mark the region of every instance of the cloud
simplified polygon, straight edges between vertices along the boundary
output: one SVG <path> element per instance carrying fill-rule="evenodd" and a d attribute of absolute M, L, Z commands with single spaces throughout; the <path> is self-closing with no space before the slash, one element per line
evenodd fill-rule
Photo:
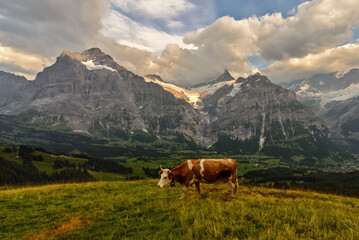
<path fill-rule="evenodd" d="M 103 12 L 109 5 L 105 0 L 101 1 L 96 0 L 82 1 L 22 1 L 2 0 L 0 11 L 0 45 L 7 50 L 4 57 L 0 58 L 0 62 L 2 66 L 2 70 L 18 73 L 14 69 L 16 65 L 18 70 L 24 69 L 23 74 L 30 78 L 34 78 L 35 72 L 41 71 L 43 67 L 49 65 L 64 50 L 68 50 L 73 51 L 91 47 L 93 42 L 89 41 L 92 37 L 98 35 L 98 30 L 102 27 L 100 20 Z"/>
<path fill-rule="evenodd" d="M 159 52 L 163 50 L 167 44 L 175 43 L 183 47 L 186 47 L 182 40 L 183 36 L 169 34 L 163 31 L 160 31 L 154 28 L 145 26 L 114 10 L 107 10 L 101 19 L 103 27 L 101 33 L 106 36 L 117 40 L 118 43 L 121 44 L 134 47 L 151 52 Z"/>
<path fill-rule="evenodd" d="M 41 54 L 46 57 L 52 57 L 58 55 L 63 49 L 73 50 L 80 49 L 87 46 L 88 40 L 92 36 L 98 34 L 98 30 L 102 27 L 99 20 L 104 10 L 108 8 L 109 4 L 104 0 L 74 1 L 28 1 L 24 0 L 20 1 L 2 0 L 0 11 L 2 18 L 0 22 L 0 41 L 2 45 L 22 50 L 29 53 Z"/>
<path fill-rule="evenodd" d="M 20 74 L 24 75 L 28 78 L 32 79 L 35 73 L 36 74 L 38 69 L 42 69 L 51 62 L 47 59 L 41 56 L 34 54 L 29 54 L 22 52 L 17 51 L 9 47 L 5 47 L 0 44 L 0 67 L 8 69 L 16 74 Z"/>
<path fill-rule="evenodd" d="M 265 69 L 262 70 L 263 73 L 269 76 L 269 78 L 275 82 L 287 82 L 298 79 L 306 78 L 316 73 L 325 73 L 338 72 L 343 73 L 347 72 L 351 69 L 359 67 L 359 42 L 347 44 L 329 49 L 317 54 L 309 54 L 302 58 L 292 58 L 282 61 L 277 61 Z"/>
<path fill-rule="evenodd" d="M 230 48 L 235 52 L 233 56 L 253 54 L 257 53 L 264 59 L 268 61 L 275 60 L 280 60 L 292 57 L 302 57 L 310 53 L 318 53 L 332 47 L 352 39 L 353 35 L 352 27 L 359 22 L 359 1 L 349 0 L 345 1 L 329 0 L 315 0 L 311 2 L 306 2 L 298 6 L 296 14 L 287 18 L 283 18 L 281 14 L 277 13 L 260 17 L 253 16 L 246 19 L 238 20 L 228 17 L 222 17 L 206 28 L 189 33 L 184 37 L 184 42 L 188 44 L 192 43 L 196 46 L 200 47 L 213 48 L 214 45 L 223 50 Z"/>
<path fill-rule="evenodd" d="M 248 60 L 248 56 L 255 56 L 268 63 L 274 63 L 260 71 L 269 75 L 273 81 L 285 81 L 290 74 L 294 78 L 321 71 L 340 70 L 358 66 L 357 42 L 353 42 L 353 31 L 359 24 L 359 2 L 355 0 L 336 1 L 332 0 L 315 0 L 301 4 L 285 19 L 281 13 L 266 14 L 260 17 L 254 16 L 239 20 L 226 16 L 220 18 L 208 25 L 208 21 L 214 16 L 210 1 L 160 0 L 146 1 L 112 0 L 108 2 L 104 0 L 72 1 L 68 0 L 58 1 L 24 1 L 2 0 L 2 7 L 0 11 L 0 46 L 8 51 L 0 60 L 0 67 L 11 71 L 22 72 L 29 75 L 42 70 L 43 66 L 55 61 L 55 57 L 63 50 L 80 51 L 96 46 L 112 56 L 119 64 L 140 75 L 152 73 L 158 74 L 168 81 L 187 86 L 206 81 L 223 73 L 224 69 L 243 75 L 250 73 L 257 68 Z"/>
<path fill-rule="evenodd" d="M 111 3 L 118 8 L 127 13 L 144 15 L 150 17 L 154 19 L 166 19 L 164 20 L 170 19 L 176 17 L 183 12 L 190 10 L 195 8 L 195 5 L 190 2 L 186 0 L 110 0 Z"/>
<path fill-rule="evenodd" d="M 215 20 L 215 11 L 213 2 L 206 0 L 108 0 L 111 4 L 111 9 L 141 25 L 169 33 L 169 34 L 182 35 L 191 30 L 207 25 Z"/>
<path fill-rule="evenodd" d="M 226 16 L 219 19 L 209 26 L 187 34 L 184 38 L 185 44 L 192 44 L 198 48 L 197 55 L 204 56 L 210 56 L 217 59 L 217 65 L 223 65 L 227 68 L 232 71 L 248 73 L 253 70 L 248 63 L 247 57 L 251 55 L 257 55 L 266 61 L 279 61 L 284 62 L 288 59 L 297 58 L 303 58 L 309 54 L 319 54 L 329 49 L 349 41 L 353 41 L 353 30 L 357 25 L 359 21 L 359 1 L 349 0 L 344 1 L 328 0 L 316 0 L 303 3 L 297 7 L 296 11 L 291 12 L 295 15 L 284 18 L 280 13 L 268 14 L 261 17 L 253 16 L 246 19 L 239 20 Z M 337 69 L 344 66 L 338 63 Z M 281 76 L 272 74 L 272 76 Z"/>
<path fill-rule="evenodd" d="M 266 39 L 260 42 L 260 46 L 259 54 L 266 60 L 280 60 L 295 57 L 302 57 L 310 53 L 319 53 L 327 49 L 343 43 L 343 42 L 352 40 L 353 36 L 352 28 L 359 20 L 359 1 L 351 0 L 342 1 L 332 0 L 315 0 L 310 2 L 306 2 L 298 6 L 296 14 L 283 20 Z"/>
<path fill-rule="evenodd" d="M 187 34 L 184 38 L 184 43 L 193 45 L 198 48 L 193 54 L 197 55 L 199 59 L 206 59 L 210 65 L 203 66 L 206 68 L 210 67 L 214 71 L 217 67 L 226 68 L 231 71 L 242 73 L 247 73 L 251 70 L 248 58 L 249 55 L 254 55 L 258 52 L 259 43 L 270 35 L 274 30 L 276 25 L 280 24 L 283 20 L 280 13 L 276 13 L 271 15 L 266 15 L 259 18 L 254 16 L 249 18 L 238 21 L 231 17 L 227 16 L 220 18 L 209 26 Z"/>
<path fill-rule="evenodd" d="M 26 59 L 39 59 L 37 64 L 29 64 L 12 55 L 11 60 L 4 60 L 4 56 L 0 61 L 1 70 L 19 73 L 33 79 L 36 72 L 42 71 L 43 67 L 50 65 L 63 50 L 76 51 L 80 52 L 86 49 L 97 46 L 107 53 L 113 56 L 121 65 L 138 74 L 143 75 L 150 73 L 161 73 L 169 79 L 177 79 L 174 74 L 182 71 L 181 76 L 186 72 L 186 58 L 179 61 L 172 59 L 168 53 L 173 45 L 165 46 L 169 43 L 175 43 L 178 50 L 187 47 L 182 41 L 183 36 L 168 33 L 132 20 L 120 12 L 116 12 L 106 0 L 75 1 L 65 0 L 56 2 L 48 0 L 38 2 L 3 0 L 0 12 L 0 44 L 13 52 L 20 53 L 16 56 L 24 55 Z M 173 18 L 165 23 L 178 28 L 183 21 L 178 20 L 174 17 L 185 17 L 180 14 L 189 9 L 193 9 L 193 5 L 186 1 L 176 1 L 180 6 L 175 7 L 176 11 L 168 10 L 168 12 Z M 172 8 L 174 3 L 165 1 L 162 6 Z M 164 57 L 152 53 L 163 51 Z M 207 1 L 197 1 L 201 4 L 208 6 Z M 196 57 L 192 57 L 191 64 L 195 64 Z M 171 64 L 170 67 L 163 65 L 167 63 Z M 191 20 L 203 15 L 199 14 Z M 184 66 L 176 66 L 177 63 Z"/>

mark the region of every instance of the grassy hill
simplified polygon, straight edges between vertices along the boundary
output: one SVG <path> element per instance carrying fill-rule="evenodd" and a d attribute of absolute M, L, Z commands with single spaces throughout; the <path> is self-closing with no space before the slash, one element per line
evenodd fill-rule
<path fill-rule="evenodd" d="M 192 186 L 185 200 L 179 200 L 181 189 L 178 183 L 174 188 L 156 189 L 157 180 L 146 180 L 144 181 L 132 181 L 94 182 L 74 184 L 62 184 L 6 189 L 0 189 L 0 239 L 163 239 L 359 239 L 359 199 L 300 191 L 280 190 L 257 187 L 240 186 L 240 194 L 234 199 L 229 196 L 229 186 L 225 184 L 203 185 L 203 193 L 199 196 Z"/>
<path fill-rule="evenodd" d="M 58 168 L 54 168 L 55 161 L 65 162 L 65 161 L 74 166 L 79 166 L 85 163 L 88 159 L 76 157 L 61 155 L 56 155 L 35 150 L 31 155 L 36 156 L 42 156 L 42 161 L 32 160 L 31 162 L 36 168 L 40 172 L 44 172 L 50 176 L 56 172 L 59 173 L 63 170 L 69 169 L 69 167 L 65 166 Z M 100 171 L 88 170 L 89 174 L 96 180 L 105 181 L 124 180 L 128 176 L 137 175 L 135 174 L 122 174 L 107 172 Z M 20 165 L 24 162 L 22 158 L 17 156 L 18 146 L 14 151 L 13 147 L 9 148 L 13 151 L 9 152 L 3 151 L 8 147 L 0 146 L 0 157 L 8 161 L 14 162 Z"/>
<path fill-rule="evenodd" d="M 55 169 L 53 169 L 54 162 L 57 160 L 64 161 L 68 161 L 69 163 L 77 165 L 82 164 L 86 161 L 86 159 L 73 157 L 71 156 L 58 155 L 54 155 L 38 151 L 33 151 L 33 155 L 37 156 L 41 155 L 44 159 L 41 161 L 33 161 L 34 166 L 40 171 L 46 172 L 47 174 L 51 174 L 55 172 L 58 172 L 62 170 L 61 168 Z M 4 146 L 0 146 L 0 157 L 2 157 L 7 160 L 12 161 L 21 164 L 23 160 L 19 157 L 15 157 L 17 156 L 17 152 L 13 151 L 9 153 L 4 152 L 5 147 Z"/>

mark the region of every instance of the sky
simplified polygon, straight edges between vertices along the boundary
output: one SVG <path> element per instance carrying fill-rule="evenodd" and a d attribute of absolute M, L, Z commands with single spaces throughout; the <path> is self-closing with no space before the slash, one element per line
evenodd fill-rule
<path fill-rule="evenodd" d="M 189 86 L 216 78 L 227 69 L 236 77 L 249 75 L 258 72 L 267 76 L 274 83 L 286 82 L 308 77 L 314 74 L 334 72 L 344 73 L 359 66 L 359 1 L 355 0 L 217 0 L 66 0 L 59 1 L 46 0 L 0 0 L 0 70 L 22 75 L 31 80 L 44 68 L 53 64 L 62 51 L 71 51 L 80 52 L 93 47 L 98 47 L 111 56 L 121 65 L 139 75 L 158 74 L 165 80 L 183 86 Z"/>

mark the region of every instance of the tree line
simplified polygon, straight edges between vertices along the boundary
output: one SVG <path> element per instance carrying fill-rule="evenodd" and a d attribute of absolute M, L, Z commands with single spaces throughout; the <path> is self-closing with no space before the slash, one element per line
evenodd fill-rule
<path fill-rule="evenodd" d="M 59 171 L 55 171 L 50 175 L 44 172 L 39 171 L 31 161 L 44 161 L 43 155 L 34 155 L 35 150 L 38 151 L 48 153 L 45 149 L 39 148 L 33 148 L 22 144 L 19 148 L 13 147 L 5 147 L 4 152 L 9 153 L 16 152 L 18 157 L 22 160 L 22 164 L 7 160 L 0 156 L 0 185 L 14 185 L 31 183 L 42 184 L 40 183 L 61 182 L 75 182 L 94 181 L 94 179 L 88 172 L 85 166 L 80 165 L 76 166 L 76 165 L 67 161 L 55 160 L 54 162 L 53 169 L 66 168 Z"/>
<path fill-rule="evenodd" d="M 44 172 L 41 172 L 35 167 L 31 161 L 23 160 L 22 164 L 6 160 L 0 156 L 0 185 L 14 185 L 32 183 L 39 183 L 62 182 L 75 182 L 94 181 L 93 177 L 89 174 L 86 168 L 80 168 L 82 167 L 64 169 L 59 172 L 54 172 L 51 176 Z"/>
<path fill-rule="evenodd" d="M 289 189 L 301 189 L 347 196 L 359 197 L 359 171 L 348 172 L 344 173 L 336 172 L 325 172 L 317 170 L 307 170 L 284 168 L 279 167 L 270 169 L 252 171 L 243 175 L 245 183 L 246 182 L 253 185 L 266 185 L 271 187 Z"/>

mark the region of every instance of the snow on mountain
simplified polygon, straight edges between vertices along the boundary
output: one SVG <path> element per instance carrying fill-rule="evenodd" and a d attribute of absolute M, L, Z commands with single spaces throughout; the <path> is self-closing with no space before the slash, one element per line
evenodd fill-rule
<path fill-rule="evenodd" d="M 233 97 L 239 92 L 241 88 L 242 82 L 241 83 L 237 83 L 233 84 L 233 88 L 229 94 L 228 95 L 228 96 Z"/>
<path fill-rule="evenodd" d="M 159 77 L 146 76 L 144 78 L 146 82 L 152 82 L 161 86 L 167 91 L 172 93 L 175 97 L 184 99 L 198 109 L 201 105 L 200 93 L 186 89 L 170 83 L 165 82 L 161 79 L 157 78 Z"/>
<path fill-rule="evenodd" d="M 320 103 L 321 107 L 323 107 L 328 103 L 335 101 L 344 101 L 354 97 L 359 96 L 359 84 L 351 84 L 349 87 L 335 91 L 321 92 L 316 93 L 306 92 L 305 94 L 311 95 L 311 96 L 320 98 Z"/>
<path fill-rule="evenodd" d="M 94 60 L 90 60 L 86 61 L 81 61 L 82 64 L 86 66 L 87 69 L 93 71 L 91 70 L 104 69 L 109 70 L 113 72 L 116 72 L 117 70 L 106 65 L 95 65 L 93 61 Z"/>
<path fill-rule="evenodd" d="M 324 119 L 332 134 L 336 139 L 347 138 L 351 138 L 359 141 L 358 124 L 359 115 L 356 107 L 359 95 L 359 69 L 352 69 L 347 73 L 340 76 L 336 73 L 324 74 L 317 74 L 305 79 L 298 80 L 284 85 L 289 89 L 294 91 L 297 95 L 298 100 L 310 108 Z"/>
<path fill-rule="evenodd" d="M 210 95 L 214 94 L 217 90 L 225 86 L 229 85 L 233 85 L 236 81 L 237 80 L 229 80 L 231 81 L 220 82 L 213 84 L 203 86 L 194 88 L 191 88 L 188 90 L 192 91 L 197 92 L 201 94 Z"/>
<path fill-rule="evenodd" d="M 229 95 L 233 97 L 233 96 L 239 92 L 241 84 L 235 84 L 236 80 L 232 80 L 224 81 L 220 82 L 208 83 L 208 85 L 200 85 L 197 87 L 188 88 L 183 88 L 173 84 L 163 81 L 159 76 L 153 75 L 148 75 L 144 78 L 146 82 L 152 82 L 157 84 L 163 87 L 166 91 L 171 92 L 174 96 L 178 98 L 182 98 L 185 100 L 197 109 L 202 109 L 202 98 L 206 97 L 206 96 L 214 94 L 217 90 L 225 86 L 231 85 L 235 86 Z"/>
<path fill-rule="evenodd" d="M 297 95 L 299 100 L 316 111 L 321 111 L 321 113 L 328 103 L 344 101 L 355 97 L 359 95 L 359 73 L 358 69 L 353 69 L 348 73 L 338 78 L 336 73 L 326 74 L 316 74 L 309 78 L 295 81 L 284 86 L 289 89 L 294 91 Z"/>

